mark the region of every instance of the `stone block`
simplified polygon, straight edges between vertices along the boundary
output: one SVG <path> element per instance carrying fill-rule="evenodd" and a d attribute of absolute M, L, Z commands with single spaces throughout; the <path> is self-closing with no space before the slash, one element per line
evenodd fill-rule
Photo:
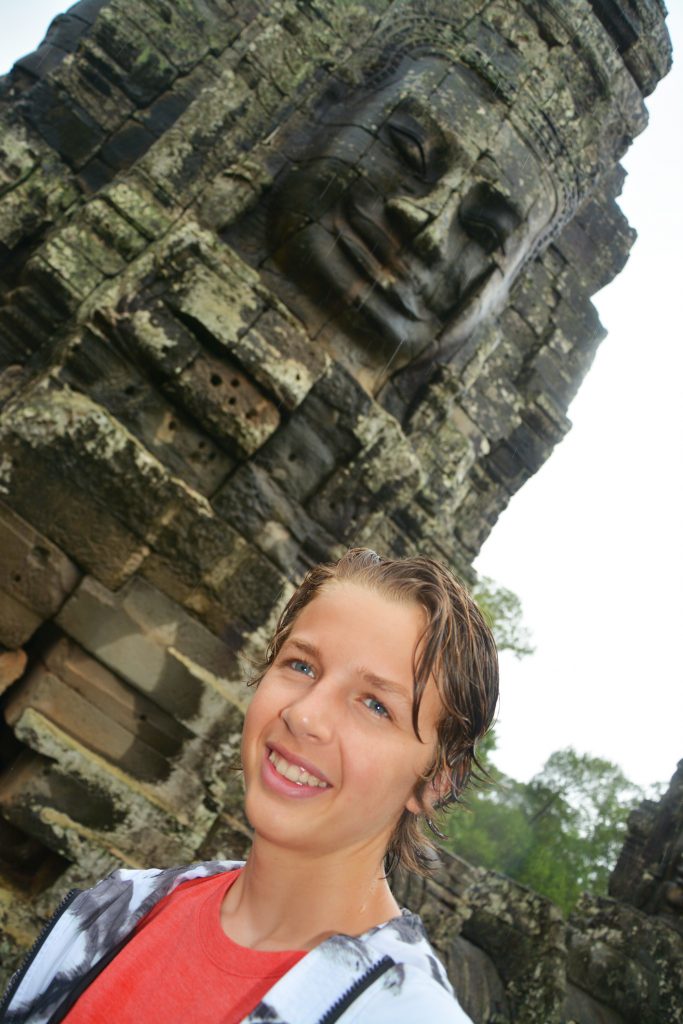
<path fill-rule="evenodd" d="M 206 29 L 215 20 L 201 17 L 198 10 L 189 4 L 175 4 L 171 6 L 160 2 L 149 2 L 135 7 L 134 17 L 136 25 L 155 46 L 168 62 L 182 74 L 186 74 L 190 70 L 208 53 L 209 45 Z M 126 6 L 116 2 L 112 4 L 114 11 L 126 11 Z"/>
<path fill-rule="evenodd" d="M 38 664 L 31 670 L 19 686 L 14 688 L 4 710 L 5 720 L 12 727 L 26 708 L 33 707 L 88 747 L 143 781 L 163 781 L 168 773 L 168 765 L 158 753 L 143 743 L 136 744 L 134 734 L 105 713 L 83 695 L 72 689 L 57 676 Z"/>
<path fill-rule="evenodd" d="M 60 311 L 59 321 L 63 322 L 77 307 L 81 300 L 81 294 L 59 272 L 56 267 L 43 258 L 40 252 L 36 252 L 26 263 L 22 277 L 23 283 Z"/>
<path fill-rule="evenodd" d="M 321 487 L 336 469 L 350 461 L 361 449 L 357 428 L 361 411 L 370 407 L 353 401 L 353 393 L 349 397 L 348 404 L 344 404 L 344 390 L 352 392 L 338 366 L 324 374 L 318 379 L 305 399 L 288 420 L 261 449 L 253 460 L 254 465 L 267 472 L 281 490 L 294 502 L 304 502 Z"/>
<path fill-rule="evenodd" d="M 30 273 L 40 268 L 51 280 L 52 287 L 48 286 L 49 292 L 64 289 L 69 296 L 70 305 L 76 306 L 102 282 L 107 272 L 116 273 L 123 265 L 119 262 L 115 268 L 109 262 L 107 271 L 91 261 L 89 253 L 92 247 L 106 262 L 110 254 L 97 243 L 82 250 L 80 243 L 82 236 L 78 231 L 65 229 L 68 233 L 55 235 L 42 248 L 40 254 L 32 257 L 27 266 Z"/>
<path fill-rule="evenodd" d="M 14 643 L 16 638 L 24 638 L 20 642 L 24 642 L 39 628 L 43 620 L 31 609 L 5 592 L 0 592 L 0 618 L 2 638 L 10 643 Z"/>
<path fill-rule="evenodd" d="M 461 407 L 486 439 L 489 445 L 508 435 L 518 426 L 520 411 L 524 403 L 516 387 L 510 382 L 514 375 L 508 372 L 508 363 L 494 359 L 472 389 L 461 399 Z M 479 452 L 485 452 L 485 446 L 480 445 Z"/>
<path fill-rule="evenodd" d="M 541 400 L 522 411 L 520 423 L 509 436 L 493 447 L 487 462 L 489 468 L 513 492 L 531 475 L 536 472 L 548 457 L 553 448 L 568 431 L 570 424 L 566 418 L 558 416 L 558 410 L 552 407 L 546 397 L 546 401 L 541 404 Z"/>
<path fill-rule="evenodd" d="M 601 1003 L 614 1008 L 627 1024 L 661 1024 L 665 1021 L 677 1022 L 683 1019 L 683 945 L 680 934 L 665 921 L 642 913 L 636 909 L 609 899 L 586 896 L 581 899 L 571 920 L 567 937 L 568 952 L 567 965 L 568 980 Z"/>
<path fill-rule="evenodd" d="M 88 111 L 78 106 L 70 96 L 54 81 L 46 79 L 37 84 L 31 91 L 28 103 L 28 113 L 30 121 L 42 138 L 74 168 L 82 166 L 97 150 L 105 137 L 104 132 Z"/>
<path fill-rule="evenodd" d="M 125 685 L 87 656 L 74 654 L 72 649 L 61 661 L 66 680 L 44 665 L 38 664 L 12 692 L 5 708 L 5 718 L 12 727 L 27 708 L 32 708 L 88 749 L 130 777 L 132 785 L 150 794 L 177 814 L 183 816 L 191 805 L 194 809 L 193 827 L 200 832 L 209 828 L 214 816 L 206 801 L 207 794 L 197 773 L 187 771 L 181 764 L 181 744 L 172 753 L 159 751 L 159 731 L 148 725 L 143 710 L 131 715 Z M 167 744 L 173 723 L 166 717 L 166 734 L 160 736 Z M 158 720 L 165 717 L 156 708 L 151 715 Z M 140 705 L 154 708 L 152 702 L 141 700 Z M 94 677 L 97 685 L 90 685 Z M 176 726 L 176 734 L 183 731 Z"/>
<path fill-rule="evenodd" d="M 289 410 L 299 405 L 329 364 L 329 360 L 322 351 L 311 345 L 309 338 L 291 315 L 283 308 L 279 309 L 267 308 L 240 339 L 235 354 L 260 384 L 275 396 Z"/>
<path fill-rule="evenodd" d="M 100 330 L 135 361 L 142 360 L 156 376 L 166 379 L 174 379 L 193 361 L 200 351 L 200 343 L 194 334 L 190 331 L 160 303 L 139 309 L 129 309 L 127 303 L 122 303 L 116 311 L 98 310 L 95 316 L 95 323 Z"/>
<path fill-rule="evenodd" d="M 85 206 L 82 216 L 84 223 L 93 229 L 97 237 L 126 261 L 134 259 L 145 247 L 147 243 L 145 236 L 133 226 L 129 220 L 118 213 L 112 205 L 98 198 L 91 201 Z"/>
<path fill-rule="evenodd" d="M 197 429 L 194 423 L 172 406 L 164 396 L 154 388 L 133 363 L 127 361 L 101 336 L 86 328 L 69 349 L 59 374 L 60 378 L 75 388 L 87 392 L 91 398 L 104 407 L 171 471 L 202 494 L 212 494 L 234 466 L 234 461 L 205 433 Z"/>
<path fill-rule="evenodd" d="M 0 647 L 0 695 L 12 685 L 15 681 L 21 677 L 25 669 L 28 660 L 26 652 L 22 649 L 12 650 L 4 650 Z"/>
<path fill-rule="evenodd" d="M 42 756 L 38 760 L 23 754 L 13 771 L 5 774 L 0 781 L 0 806 L 6 819 L 70 859 L 77 861 L 94 848 L 112 853 L 129 866 L 147 866 L 151 863 L 183 862 L 191 857 L 204 836 L 194 831 L 194 807 L 186 807 L 183 813 L 175 812 L 151 788 L 135 782 L 34 708 L 25 707 L 14 724 L 14 730 L 21 742 Z"/>
<path fill-rule="evenodd" d="M 5 113 L 0 119 L 0 188 L 0 195 L 4 195 L 23 181 L 39 166 L 40 156 L 39 152 L 40 146 L 36 146 L 35 141 L 31 139 L 27 127 Z"/>
<path fill-rule="evenodd" d="M 158 40 L 150 39 L 128 16 L 128 12 L 122 3 L 111 2 L 104 7 L 92 29 L 91 38 L 107 56 L 107 72 L 121 89 L 139 106 L 147 106 L 157 96 L 169 87 L 178 74 L 177 70 L 160 50 Z"/>
<path fill-rule="evenodd" d="M 106 140 L 101 149 L 101 156 L 105 163 L 118 171 L 130 168 L 139 158 L 143 156 L 156 140 L 156 136 L 143 125 L 131 120 L 123 126 Z"/>
<path fill-rule="evenodd" d="M 252 542 L 290 578 L 300 578 L 311 565 L 342 554 L 342 546 L 307 514 L 298 502 L 289 498 L 277 485 L 269 474 L 251 462 L 240 467 L 214 497 L 213 504 L 219 516 Z"/>
<path fill-rule="evenodd" d="M 254 460 L 256 466 L 268 475 L 289 498 L 297 502 L 304 502 L 322 486 L 340 464 L 348 460 L 344 458 L 343 435 L 341 435 L 341 452 L 336 451 L 334 445 L 320 435 L 315 426 L 315 419 L 310 419 L 299 410 L 290 419 L 260 450 Z"/>
<path fill-rule="evenodd" d="M 187 82 L 183 81 L 182 86 L 160 95 L 146 110 L 140 112 L 136 119 L 156 138 L 162 136 L 178 119 L 192 100 L 192 93 L 187 88 Z"/>
<path fill-rule="evenodd" d="M 112 277 L 120 273 L 126 266 L 126 258 L 118 252 L 116 247 L 111 244 L 111 238 L 104 238 L 87 216 L 82 214 L 73 218 L 55 241 L 60 243 L 57 249 L 46 247 L 45 251 L 51 261 L 55 263 L 54 252 L 58 253 L 62 263 L 58 264 L 60 271 L 66 276 L 64 265 L 67 249 L 78 252 L 80 258 L 86 260 L 92 269 L 98 271 L 101 277 Z M 93 282 L 95 277 L 93 272 Z"/>
<path fill-rule="evenodd" d="M 121 177 L 106 188 L 100 197 L 115 208 L 121 216 L 128 220 L 149 240 L 154 240 L 165 232 L 171 224 L 171 217 L 157 197 L 153 193 L 148 184 L 139 174 L 133 172 L 130 176 Z"/>
<path fill-rule="evenodd" d="M 245 359 L 244 368 L 252 373 L 258 360 L 258 349 L 254 350 L 253 342 L 243 350 L 240 341 L 265 310 L 265 305 L 254 288 L 257 278 L 245 265 L 233 267 L 226 263 L 221 269 L 220 275 L 210 268 L 196 261 L 188 266 L 174 283 L 166 299 L 169 305 L 190 327 L 211 338 L 215 348 L 224 350 L 230 355 L 239 359 L 243 353 Z"/>
<path fill-rule="evenodd" d="M 142 579 L 134 578 L 116 593 L 112 593 L 93 579 L 85 578 L 72 598 L 64 606 L 57 620 L 61 628 L 101 662 L 170 715 L 193 734 L 220 741 L 223 733 L 233 721 L 233 707 L 245 708 L 248 691 L 227 679 L 235 665 L 235 655 L 226 645 L 166 596 Z"/>
<path fill-rule="evenodd" d="M 518 281 L 511 292 L 510 305 L 519 316 L 531 327 L 539 338 L 543 335 L 547 324 L 560 300 L 556 282 L 539 262 L 535 261 Z"/>
<path fill-rule="evenodd" d="M 32 351 L 37 351 L 51 342 L 55 330 L 63 321 L 65 312 L 64 308 L 58 303 L 51 301 L 50 297 L 29 285 L 21 285 L 12 292 L 12 305 L 7 307 L 3 312 L 15 317 L 15 323 L 20 324 L 25 332 L 30 331 L 32 335 L 29 339 L 29 344 Z"/>
<path fill-rule="evenodd" d="M 563 299 L 558 303 L 553 319 L 557 333 L 562 335 L 584 367 L 584 373 L 589 368 L 598 346 L 605 336 L 606 332 L 600 321 L 595 307 L 588 300 L 580 306 L 574 307 Z"/>
<path fill-rule="evenodd" d="M 568 983 L 567 988 L 567 996 L 562 1008 L 561 1021 L 573 1024 L 593 1024 L 597 1022 L 601 1024 L 627 1024 L 623 1016 L 591 996 L 575 985 Z"/>
<path fill-rule="evenodd" d="M 238 457 L 247 457 L 261 447 L 277 428 L 281 418 L 276 407 L 231 360 L 216 358 L 207 354 L 201 354 L 179 374 L 175 380 L 166 384 L 165 389 L 219 442 Z"/>
<path fill-rule="evenodd" d="M 113 721 L 135 736 L 160 756 L 170 761 L 181 754 L 184 744 L 191 740 L 193 735 L 170 715 L 138 691 L 128 686 L 102 664 L 65 636 L 61 636 L 42 651 L 42 663 L 47 670 L 55 675 L 74 691 L 95 705 Z"/>
<path fill-rule="evenodd" d="M 66 180 L 65 168 L 59 159 L 43 159 L 42 164 L 4 195 L 0 202 L 0 243 L 10 250 L 14 250 L 23 238 L 35 235 L 54 221 L 72 205 L 76 197 L 76 191 L 72 183 Z"/>
<path fill-rule="evenodd" d="M 6 502 L 20 514 L 30 517 L 35 527 L 61 547 L 80 565 L 95 571 L 107 582 L 117 586 L 137 568 L 148 549 L 137 531 L 139 525 L 151 527 L 155 512 L 135 507 L 133 481 L 139 484 L 139 495 L 145 504 L 165 479 L 160 464 L 137 446 L 132 436 L 91 401 L 64 388 L 57 390 L 47 385 L 38 387 L 18 408 L 6 407 L 0 420 L 0 482 Z M 128 482 L 121 490 L 116 483 L 117 463 Z M 156 486 L 138 461 L 138 457 L 151 470 Z M 41 502 L 36 502 L 36 480 L 40 481 Z M 119 460 L 121 456 L 128 465 L 125 469 Z M 111 486 L 119 497 L 112 497 Z"/>
<path fill-rule="evenodd" d="M 0 502 L 0 603 L 2 610 L 0 617 L 0 643 L 7 647 L 18 647 L 26 641 L 41 623 L 56 613 L 66 597 L 75 587 L 80 577 L 78 569 L 55 545 L 5 505 Z"/>
<path fill-rule="evenodd" d="M 385 413 L 379 416 L 379 408 L 375 417 L 359 418 L 356 425 L 356 435 L 362 445 L 361 451 L 348 465 L 333 475 L 308 503 L 306 512 L 332 535 L 349 543 L 355 539 L 367 518 L 376 510 L 406 503 L 411 499 L 422 484 L 423 471 L 412 447 L 396 421 Z"/>
<path fill-rule="evenodd" d="M 269 618 L 270 611 L 282 590 L 284 579 L 269 560 L 218 517 L 197 517 L 188 505 L 165 524 L 155 538 L 154 549 L 145 560 L 141 571 L 148 580 L 202 620 L 209 628 L 235 648 L 239 647 L 245 634 L 258 627 Z"/>
<path fill-rule="evenodd" d="M 458 1001 L 473 1021 L 496 1021 L 496 1024 L 514 1024 L 503 982 L 493 960 L 475 944 L 460 936 L 455 936 L 447 946 L 443 961 L 458 997 Z"/>
<path fill-rule="evenodd" d="M 138 690 L 128 685 L 65 636 L 44 652 L 45 665 L 72 688 L 92 702 L 113 720 L 119 723 L 140 741 L 160 754 L 170 764 L 170 773 L 162 788 L 172 806 L 186 807 L 188 803 L 204 800 L 208 794 L 215 805 L 223 805 L 231 790 L 231 772 L 238 760 L 243 716 L 242 709 L 235 705 L 222 720 L 220 742 L 207 741 L 185 728 L 172 716 Z M 242 681 L 237 669 L 233 676 L 240 686 Z"/>
<path fill-rule="evenodd" d="M 8 821 L 0 816 L 0 892 L 11 893 L 15 903 L 23 897 L 33 897 L 52 883 L 67 866 L 67 862 L 55 854 L 32 836 L 18 829 Z M 0 922 L 2 921 L 3 899 L 0 894 Z M 0 779 L 0 791 L 4 783 Z"/>
<path fill-rule="evenodd" d="M 105 55 L 100 50 L 97 63 L 92 58 L 97 51 L 96 45 L 88 38 L 81 50 L 81 55 L 84 59 L 65 63 L 60 70 L 59 78 L 61 86 L 79 108 L 87 112 L 96 124 L 106 133 L 115 132 L 136 108 L 134 103 L 112 79 L 103 72 L 102 65 L 106 60 Z"/>
<path fill-rule="evenodd" d="M 493 451 L 480 462 L 476 464 L 470 476 L 469 484 L 458 506 L 453 526 L 456 539 L 467 554 L 469 559 L 473 559 L 490 533 L 501 512 L 505 509 L 514 490 L 513 484 L 518 480 L 512 481 L 510 490 L 503 484 L 495 466 L 491 464 Z M 518 464 L 515 471 L 521 472 Z M 522 475 L 522 481 L 529 478 Z"/>

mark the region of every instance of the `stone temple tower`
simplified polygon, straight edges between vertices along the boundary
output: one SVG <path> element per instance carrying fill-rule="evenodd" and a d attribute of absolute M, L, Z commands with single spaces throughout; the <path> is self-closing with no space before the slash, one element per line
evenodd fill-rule
<path fill-rule="evenodd" d="M 359 543 L 396 556 L 420 550 L 465 573 L 510 496 L 537 470 L 570 426 L 565 414 L 603 334 L 590 297 L 621 269 L 634 236 L 615 202 L 623 177 L 618 160 L 647 120 L 643 100 L 669 68 L 670 48 L 660 0 L 82 0 L 54 21 L 40 49 L 22 59 L 0 85 L 0 922 L 3 969 L 7 975 L 65 889 L 86 884 L 115 867 L 242 853 L 248 842 L 235 764 L 248 678 L 283 599 L 308 566 Z M 646 893 L 618 918 L 625 868 L 610 906 L 589 909 L 569 928 L 547 901 L 498 877 L 449 860 L 436 884 L 405 881 L 405 895 L 427 918 L 475 1021 L 680 1021 L 681 932 Z M 609 957 L 590 952 L 625 936 L 616 959 L 635 981 L 624 997 Z M 654 830 L 647 863 L 658 863 Z"/>

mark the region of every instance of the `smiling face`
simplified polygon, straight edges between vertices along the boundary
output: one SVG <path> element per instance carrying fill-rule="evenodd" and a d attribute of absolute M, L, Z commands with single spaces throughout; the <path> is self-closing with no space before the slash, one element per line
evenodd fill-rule
<path fill-rule="evenodd" d="M 439 57 L 403 58 L 390 84 L 329 110 L 323 127 L 294 170 L 288 173 L 274 193 L 270 209 L 269 240 L 277 263 L 332 319 L 342 323 L 372 357 L 367 366 L 391 359 L 393 370 L 411 361 L 445 330 L 450 345 L 468 334 L 479 320 L 504 297 L 515 274 L 551 220 L 557 206 L 553 183 L 534 152 L 504 118 L 505 109 L 472 72 Z"/>
<path fill-rule="evenodd" d="M 419 711 L 419 740 L 412 727 L 413 657 L 426 620 L 422 609 L 416 603 L 399 603 L 357 583 L 331 582 L 299 613 L 290 635 L 260 683 L 246 715 L 242 746 L 246 788 L 246 813 L 257 835 L 281 847 L 307 854 L 369 857 L 380 864 L 399 817 L 405 808 L 419 814 L 421 807 L 413 792 L 420 777 L 433 762 L 436 746 L 436 727 L 442 704 L 433 681 L 427 684 Z"/>

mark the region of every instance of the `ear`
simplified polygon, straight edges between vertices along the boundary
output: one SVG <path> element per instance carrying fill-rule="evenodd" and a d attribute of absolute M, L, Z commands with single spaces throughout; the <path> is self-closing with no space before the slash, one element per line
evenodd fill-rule
<path fill-rule="evenodd" d="M 439 802 L 449 796 L 452 791 L 450 777 L 448 771 L 441 771 L 432 781 L 417 787 L 405 805 L 408 812 L 418 815 L 431 814 Z"/>

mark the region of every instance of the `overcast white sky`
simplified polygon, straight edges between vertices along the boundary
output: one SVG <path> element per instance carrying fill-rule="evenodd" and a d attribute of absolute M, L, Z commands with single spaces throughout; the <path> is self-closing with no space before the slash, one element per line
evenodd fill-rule
<path fill-rule="evenodd" d="M 503 655 L 497 763 L 507 773 L 524 780 L 540 768 L 547 754 L 566 745 L 617 762 L 631 779 L 644 785 L 669 780 L 683 751 L 683 671 L 681 667 L 683 548 L 681 541 L 681 487 L 683 340 L 680 309 L 682 291 L 683 213 L 680 182 L 683 171 L 683 61 L 683 4 L 672 4 L 668 24 L 674 42 L 675 66 L 648 101 L 650 124 L 633 145 L 624 162 L 629 175 L 620 204 L 639 235 L 624 271 L 595 300 L 608 334 L 569 413 L 573 429 L 544 466 L 512 500 L 483 549 L 475 567 L 519 594 L 537 652 L 523 661 Z"/>
<path fill-rule="evenodd" d="M 683 751 L 683 675 L 680 652 L 682 612 L 683 548 L 681 541 L 681 393 L 683 333 L 680 323 L 683 216 L 680 181 L 683 170 L 683 65 L 677 64 L 648 102 L 651 125 L 634 144 L 625 161 L 629 174 L 621 205 L 640 235 L 624 272 L 597 297 L 598 308 L 609 333 L 569 414 L 575 427 L 538 474 L 515 496 L 485 546 L 476 567 L 520 595 L 537 652 L 521 662 L 503 655 L 497 763 L 508 774 L 527 780 L 553 750 L 566 746 L 617 762 L 633 780 L 645 785 L 669 780 Z M 70 5 L 64 0 L 2 0 L 3 32 L 0 42 L 0 74 L 39 44 L 52 17 Z M 683 51 L 683 6 L 679 2 L 668 17 L 675 50 Z"/>

